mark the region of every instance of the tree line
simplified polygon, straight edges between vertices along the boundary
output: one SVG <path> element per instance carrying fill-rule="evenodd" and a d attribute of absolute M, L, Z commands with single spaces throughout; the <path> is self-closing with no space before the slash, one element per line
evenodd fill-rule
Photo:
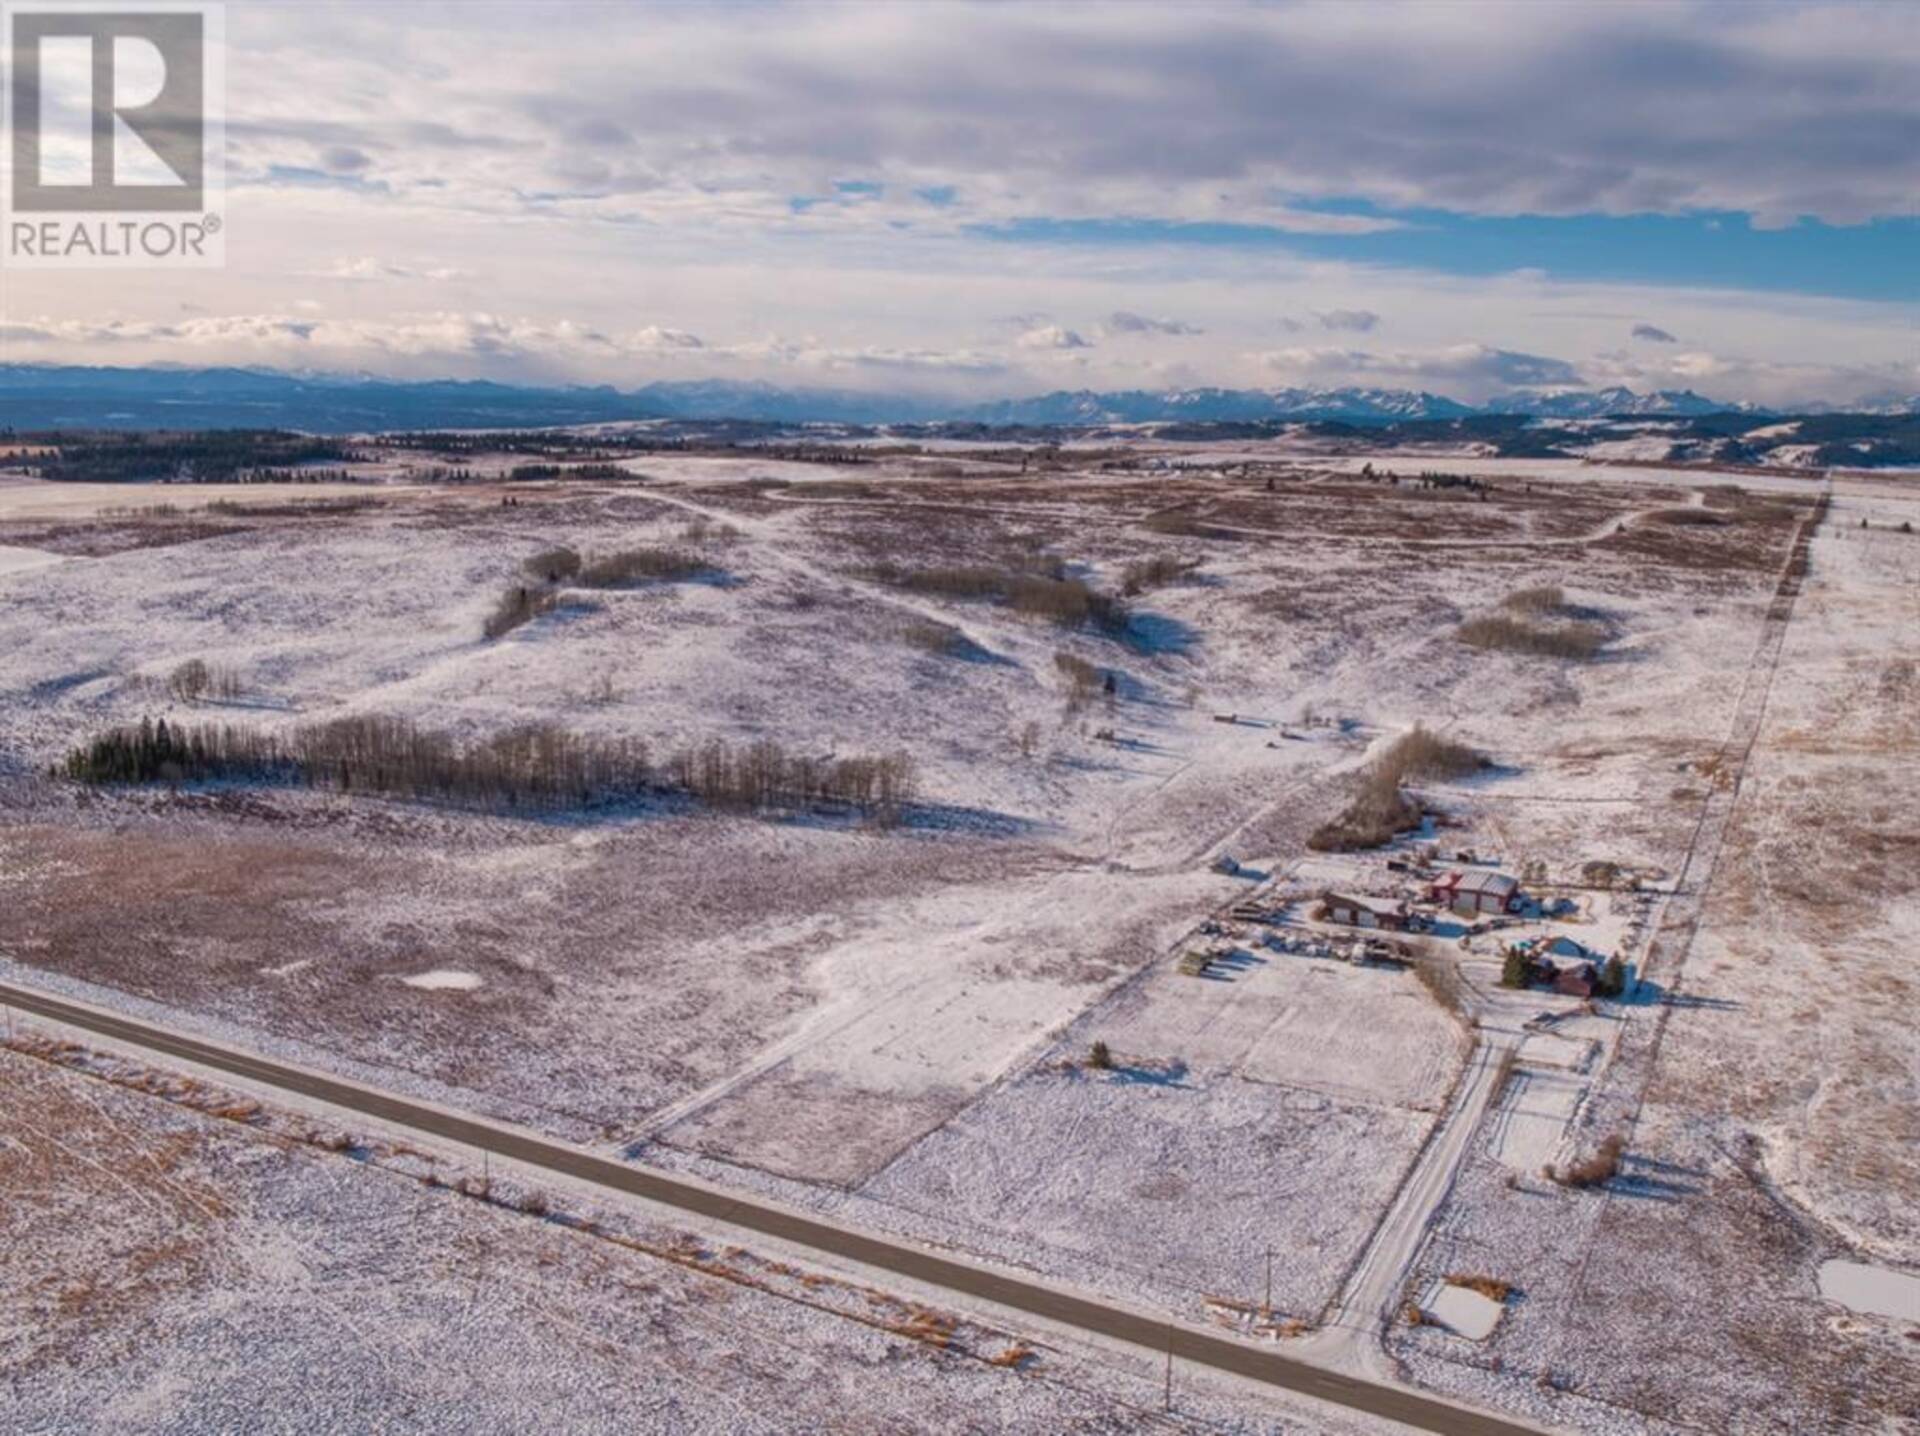
<path fill-rule="evenodd" d="M 684 795 L 712 807 L 751 812 L 849 809 L 890 823 L 897 820 L 918 793 L 915 763 L 907 753 L 841 757 L 792 754 L 772 739 L 734 746 L 718 739 L 677 751 L 656 769 L 643 740 L 582 735 L 549 723 L 522 725 L 482 739 L 464 741 L 398 717 L 369 714 L 298 727 L 281 736 L 239 725 L 151 720 L 112 728 L 71 751 L 55 771 L 69 780 L 94 785 L 229 781 L 300 786 L 449 803 L 483 809 L 559 809 L 651 794 Z"/>

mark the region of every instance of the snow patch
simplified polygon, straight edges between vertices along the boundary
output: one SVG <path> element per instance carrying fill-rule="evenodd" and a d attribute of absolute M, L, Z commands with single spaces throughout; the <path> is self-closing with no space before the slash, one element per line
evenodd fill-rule
<path fill-rule="evenodd" d="M 461 970 L 444 968 L 431 970 L 403 978 L 404 984 L 419 989 L 469 991 L 475 990 L 482 986 L 482 980 L 478 975 Z"/>

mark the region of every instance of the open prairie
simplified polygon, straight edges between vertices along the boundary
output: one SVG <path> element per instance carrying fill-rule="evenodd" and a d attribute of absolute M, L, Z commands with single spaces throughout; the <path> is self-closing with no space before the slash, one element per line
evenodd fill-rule
<path fill-rule="evenodd" d="M 1905 1335 L 1833 1316 L 1814 1290 L 1818 1255 L 1913 1263 L 1913 1037 L 1897 1016 L 1914 913 L 1902 821 L 1917 688 L 1894 636 L 1915 619 L 1909 493 L 1862 480 L 1833 500 L 1796 610 L 1782 617 L 1780 583 L 1824 486 L 1784 476 L 1760 486 L 1598 466 L 1427 477 L 1442 459 L 1359 469 L 1280 449 L 1193 445 L 1125 459 L 954 449 L 815 461 L 661 454 L 592 477 L 508 481 L 504 459 L 455 484 L 415 482 L 394 466 L 300 502 L 252 485 L 231 504 L 151 489 L 92 507 L 24 481 L 1 490 L 0 606 L 0 974 L 695 1174 L 1214 1323 L 1260 1319 L 1304 1346 L 1343 1340 L 1361 1299 L 1417 1305 L 1419 1282 L 1486 1267 L 1524 1293 L 1487 1345 L 1396 1317 L 1392 1346 L 1422 1379 L 1544 1416 L 1613 1408 L 1647 1421 L 1733 1418 L 1672 1394 L 1691 1350 L 1742 1338 L 1736 1309 L 1833 1361 L 1892 1360 Z M 1427 922 L 1392 961 L 1348 961 L 1325 895 L 1354 890 L 1402 903 L 1462 853 L 1525 882 L 1527 932 L 1639 975 L 1619 1000 L 1502 988 L 1501 938 L 1479 923 Z M 1608 1313 L 1707 1257 L 1682 1234 L 1778 1225 L 1778 1260 L 1674 1321 L 1688 1341 L 1635 1351 L 1631 1376 L 1587 1358 L 1626 1324 Z M 95 783 L 69 756 L 143 719 L 275 755 L 250 767 Z M 533 731 L 621 761 L 619 783 L 526 793 L 419 777 Z M 1469 767 L 1407 777 L 1418 827 L 1381 848 L 1322 852 L 1415 729 L 1475 754 Z M 902 784 L 890 797 L 794 796 L 782 774 L 886 761 Z M 1539 1175 L 1619 1132 L 1635 1184 L 1583 1188 Z M 1486 1103 L 1428 1245 L 1408 1202 Z M 415 767 L 373 782 L 343 744 L 402 731 Z M 734 779 L 753 753 L 775 785 L 749 802 Z M 1389 1257 L 1420 1257 L 1406 1294 Z M 1752 752 L 1729 742 L 1753 712 Z"/>

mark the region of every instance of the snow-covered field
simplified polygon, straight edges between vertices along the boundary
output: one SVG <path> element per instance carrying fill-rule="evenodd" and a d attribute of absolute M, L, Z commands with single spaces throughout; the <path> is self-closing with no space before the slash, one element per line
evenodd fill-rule
<path fill-rule="evenodd" d="M 1311 1413 L 1217 1378 L 1182 1370 L 1173 1415 L 1162 1412 L 1161 1370 L 1150 1356 L 1009 1331 L 762 1253 L 708 1243 L 660 1224 L 452 1168 L 436 1156 L 347 1139 L 293 1114 L 222 1105 L 216 1117 L 0 1048 L 0 1226 L 9 1277 L 0 1290 L 0 1347 L 8 1431 L 272 1432 L 720 1432 L 971 1430 L 1288 1432 L 1288 1436 L 1359 1436 L 1380 1429 L 1363 1419 Z"/>
<path fill-rule="evenodd" d="M 1479 1347 L 1427 1328 L 1396 1338 L 1417 1374 L 1444 1387 L 1575 1426 L 1734 1431 L 1905 1430 L 1920 1405 L 1919 1306 L 1898 1314 L 1851 1311 L 1824 1288 L 1823 1269 L 1842 1259 L 1895 1275 L 1920 1271 L 1920 1044 L 1911 1018 L 1912 956 L 1920 931 L 1914 804 L 1920 800 L 1920 691 L 1908 637 L 1920 629 L 1920 541 L 1897 527 L 1920 513 L 1920 498 L 1877 486 L 1841 490 L 1818 538 L 1675 1002 L 1619 1179 L 1599 1191 L 1574 1193 L 1539 1179 L 1540 1163 L 1565 1157 L 1536 1140 L 1564 1103 L 1564 1074 L 1520 1076 L 1449 1204 L 1423 1266 L 1429 1277 L 1464 1268 L 1509 1280 L 1519 1289 L 1495 1338 Z"/>
<path fill-rule="evenodd" d="M 1199 1315 L 1207 1296 L 1249 1300 L 1273 1246 L 1276 1306 L 1312 1322 L 1337 1295 L 1452 1091 L 1467 1044 L 1460 1026 L 1410 974 L 1269 952 L 1216 981 L 1182 976 L 1173 957 L 1199 922 L 1259 881 L 1214 870 L 1225 854 L 1261 873 L 1301 872 L 1306 834 L 1346 803 L 1368 752 L 1419 722 L 1486 752 L 1495 769 L 1433 793 L 1475 847 L 1572 883 L 1587 862 L 1678 869 L 1809 482 L 1630 468 L 1500 461 L 1491 496 L 1366 480 L 1344 460 L 1254 467 L 1196 448 L 1159 474 L 666 457 L 628 464 L 635 481 L 383 490 L 384 504 L 350 513 L 96 518 L 112 541 L 88 543 L 84 505 L 16 483 L 0 499 L 0 546 L 32 549 L 59 510 L 61 562 L 0 568 L 0 944 L 11 978 L 61 986 L 620 1151 Z M 823 814 L 754 818 L 703 812 L 676 798 L 526 817 L 285 789 L 84 790 L 44 775 L 75 743 L 141 715 L 283 728 L 344 715 L 390 715 L 471 737 L 534 721 L 674 749 L 767 738 L 812 755 L 906 751 L 919 767 L 921 797 L 894 829 Z M 1042 552 L 1107 593 L 1134 561 L 1171 555 L 1193 571 L 1134 595 L 1123 631 L 1075 630 L 890 578 L 918 568 L 1003 565 Z M 561 543 L 590 556 L 643 545 L 697 551 L 710 566 L 699 581 L 564 592 L 556 609 L 489 643 L 480 626 L 529 556 Z M 1782 1156 L 1777 1180 L 1900 1262 L 1912 1237 L 1851 1163 L 1861 1134 L 1795 1141 L 1791 1107 L 1755 1106 L 1751 1119 Z M 1468 647 L 1454 627 L 1544 583 L 1608 640 L 1587 663 Z M 1502 1207 L 1566 1103 L 1526 1079 L 1535 1097 L 1468 1173 L 1463 1193 Z M 236 676 L 238 696 L 190 703 L 168 695 L 167 675 L 194 657 Z M 1780 1017 L 1741 1026 L 1756 1070 L 1799 1028 L 1785 996 Z M 1644 914 L 1598 897 L 1587 941 L 1624 942 Z M 1608 1044 L 1601 1028 L 1534 1044 L 1523 1061 L 1585 1078 L 1555 1042 Z M 1895 643 L 1895 611 L 1852 631 L 1861 672 Z M 1858 940 L 1892 944 L 1914 915 L 1891 901 Z M 1552 1242 L 1559 1208 L 1593 1200 L 1552 1191 L 1524 1248 Z M 1897 1120 L 1847 1086 L 1834 1110 Z M 1498 978 L 1498 958 L 1476 952 L 1462 966 L 1475 984 Z M 1074 661 L 1114 680 L 1075 698 Z M 1853 544 L 1910 563 L 1897 535 Z M 1093 1040 L 1111 1046 L 1112 1072 L 1084 1065 Z M 118 510 L 173 496 L 121 491 Z"/>

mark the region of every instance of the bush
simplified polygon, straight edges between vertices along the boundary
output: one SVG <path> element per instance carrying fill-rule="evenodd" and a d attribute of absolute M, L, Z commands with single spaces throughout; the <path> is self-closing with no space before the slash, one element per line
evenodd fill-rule
<path fill-rule="evenodd" d="M 538 582 L 556 584 L 569 580 L 579 574 L 582 564 L 580 556 L 572 549 L 561 546 L 542 551 L 526 560 L 523 566 L 524 571 Z"/>
<path fill-rule="evenodd" d="M 1676 526 L 1719 527 L 1729 523 L 1726 518 L 1705 508 L 1690 507 L 1661 510 L 1648 515 L 1650 521 Z"/>
<path fill-rule="evenodd" d="M 1392 773 L 1397 781 L 1412 778 L 1457 778 L 1469 776 L 1488 766 L 1486 758 L 1471 747 L 1440 736 L 1418 724 L 1392 744 L 1376 758 L 1376 767 Z"/>
<path fill-rule="evenodd" d="M 1020 576 L 1012 581 L 1007 594 L 1007 603 L 1017 612 L 1047 619 L 1064 627 L 1082 627 L 1090 625 L 1105 629 L 1116 629 L 1124 626 L 1127 614 L 1120 600 L 1094 590 L 1081 579 Z"/>
<path fill-rule="evenodd" d="M 1451 1285 L 1474 1291 L 1492 1301 L 1503 1304 L 1507 1302 L 1515 1290 L 1511 1283 L 1499 1278 L 1478 1274 L 1451 1273 L 1444 1278 L 1445 1282 Z"/>
<path fill-rule="evenodd" d="M 1001 602 L 1023 614 L 1045 618 L 1066 627 L 1094 626 L 1112 630 L 1124 627 L 1128 614 L 1119 598 L 1099 592 L 1080 579 L 1064 576 L 1057 562 L 1039 557 L 1015 567 L 975 564 L 904 570 L 891 563 L 880 563 L 863 570 L 864 576 L 888 585 L 949 598 Z"/>
<path fill-rule="evenodd" d="M 1603 649 L 1607 641 L 1606 631 L 1593 623 L 1574 623 L 1546 626 L 1531 623 L 1504 613 L 1479 615 L 1462 623 L 1455 633 L 1459 640 L 1475 647 L 1539 656 L 1581 660 L 1591 659 Z"/>
<path fill-rule="evenodd" d="M 1589 1188 L 1603 1185 L 1618 1174 L 1624 1150 L 1624 1138 L 1616 1133 L 1607 1137 L 1593 1154 L 1572 1164 L 1553 1178 L 1563 1185 L 1574 1188 Z"/>
<path fill-rule="evenodd" d="M 1070 698 L 1076 704 L 1083 704 L 1089 701 L 1096 690 L 1101 688 L 1103 677 L 1100 667 L 1063 650 L 1054 653 L 1054 666 L 1071 684 Z"/>
<path fill-rule="evenodd" d="M 1463 777 L 1484 768 L 1486 759 L 1469 747 L 1441 737 L 1418 725 L 1376 756 L 1366 772 L 1359 793 L 1338 816 L 1316 829 L 1308 838 L 1308 847 L 1318 851 L 1349 851 L 1379 846 L 1420 823 L 1422 808 L 1402 791 L 1402 783 L 1409 778 Z"/>
<path fill-rule="evenodd" d="M 550 590 L 533 588 L 523 585 L 514 585 L 507 589 L 483 625 L 483 635 L 488 641 L 495 640 L 557 606 L 558 596 Z"/>
<path fill-rule="evenodd" d="M 1368 774 L 1360 792 L 1338 816 L 1317 828 L 1309 835 L 1307 846 L 1315 851 L 1350 851 L 1380 846 L 1390 841 L 1394 836 L 1417 826 L 1421 817 L 1421 808 L 1401 792 L 1396 782 L 1381 774 Z"/>
<path fill-rule="evenodd" d="M 962 652 L 965 640 L 959 629 L 950 625 L 931 620 L 908 621 L 899 631 L 901 639 L 911 647 L 935 656 L 947 656 Z"/>
<path fill-rule="evenodd" d="M 1199 565 L 1171 555 L 1158 555 L 1149 558 L 1134 560 L 1126 564 L 1122 572 L 1121 592 L 1123 596 L 1135 596 L 1149 589 L 1178 581 L 1190 575 Z"/>
<path fill-rule="evenodd" d="M 713 571 L 711 565 L 699 555 L 684 550 L 665 548 L 645 548 L 623 551 L 588 562 L 579 571 L 576 581 L 579 587 L 602 589 L 618 588 L 641 583 L 690 579 Z"/>
<path fill-rule="evenodd" d="M 1557 614 L 1565 608 L 1564 593 L 1558 585 L 1541 585 L 1520 590 L 1507 596 L 1502 602 L 1502 606 L 1520 612 L 1542 614 Z"/>

